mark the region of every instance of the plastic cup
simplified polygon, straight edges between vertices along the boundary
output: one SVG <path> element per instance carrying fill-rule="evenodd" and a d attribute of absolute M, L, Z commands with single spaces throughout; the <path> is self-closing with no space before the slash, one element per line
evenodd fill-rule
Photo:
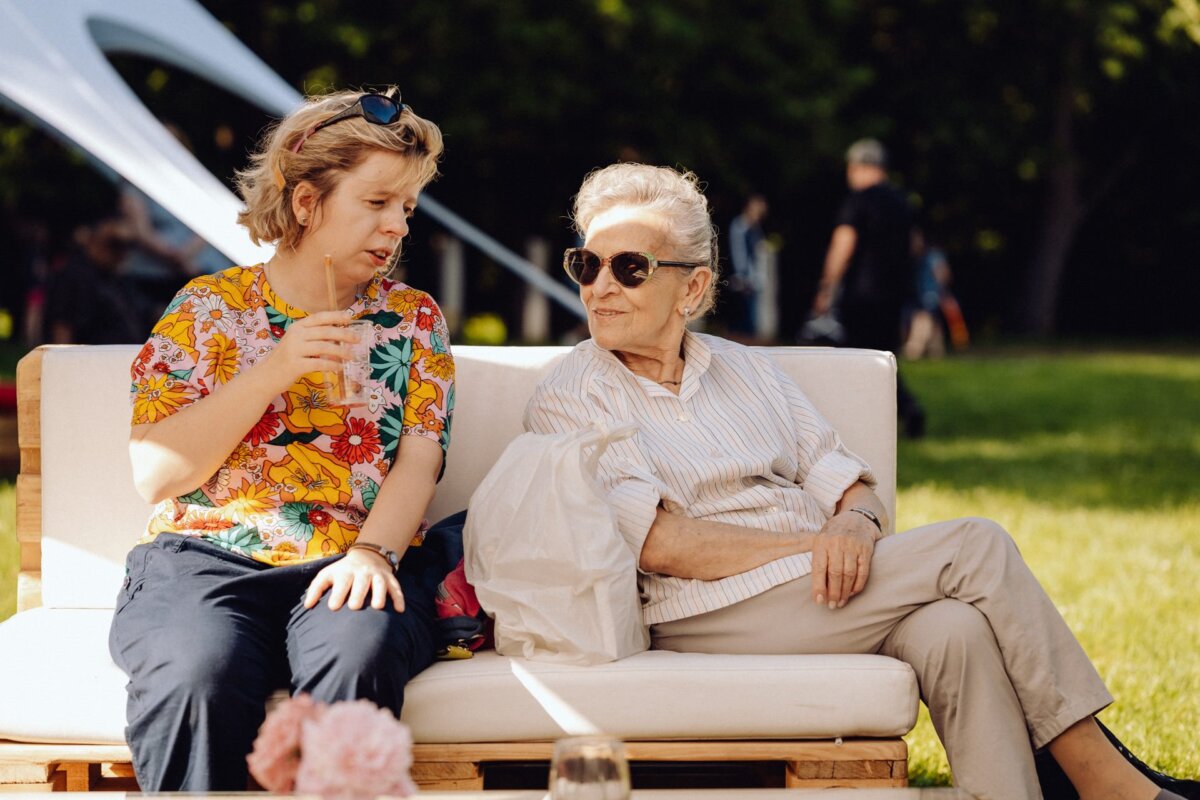
<path fill-rule="evenodd" d="M 335 405 L 351 407 L 367 405 L 371 371 L 369 359 L 370 353 L 374 345 L 374 324 L 367 320 L 352 320 L 346 324 L 346 329 L 355 335 L 354 341 L 344 343 L 345 359 L 340 370 L 332 375 L 330 391 L 331 400 Z"/>

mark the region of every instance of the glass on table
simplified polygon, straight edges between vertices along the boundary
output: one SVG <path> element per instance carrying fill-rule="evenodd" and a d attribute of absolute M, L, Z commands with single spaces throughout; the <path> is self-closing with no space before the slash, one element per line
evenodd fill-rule
<path fill-rule="evenodd" d="M 617 739 L 601 736 L 580 736 L 561 739 L 556 742 L 551 763 L 549 789 L 552 800 L 629 800 L 631 791 L 630 774 L 623 743 Z"/>

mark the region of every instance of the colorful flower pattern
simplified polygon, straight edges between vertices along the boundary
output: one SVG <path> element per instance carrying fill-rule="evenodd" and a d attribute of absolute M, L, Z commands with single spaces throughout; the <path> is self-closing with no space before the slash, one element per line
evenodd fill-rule
<path fill-rule="evenodd" d="M 444 318 L 431 296 L 398 282 L 376 276 L 352 308 L 353 316 L 374 322 L 376 342 L 371 354 L 370 404 L 350 409 L 330 404 L 321 373 L 305 374 L 273 401 L 220 468 L 203 485 L 187 495 L 163 501 L 155 509 L 142 542 L 162 532 L 199 536 L 230 550 L 272 564 L 294 563 L 342 552 L 355 540 L 393 461 L 402 436 L 424 436 L 448 447 L 454 394 L 454 364 Z M 273 294 L 261 266 L 235 268 L 191 280 L 173 300 L 131 366 L 132 423 L 156 423 L 222 387 L 269 355 L 292 322 L 305 315 Z"/>

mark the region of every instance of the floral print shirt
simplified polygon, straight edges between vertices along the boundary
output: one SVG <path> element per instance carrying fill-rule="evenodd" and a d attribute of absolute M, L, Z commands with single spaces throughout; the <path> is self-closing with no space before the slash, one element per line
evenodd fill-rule
<path fill-rule="evenodd" d="M 438 306 L 427 293 L 377 275 L 351 306 L 352 316 L 374 322 L 370 395 L 366 406 L 348 408 L 330 404 L 322 372 L 303 375 L 270 405 L 216 473 L 189 494 L 158 503 L 141 542 L 165 532 L 196 536 L 271 565 L 295 563 L 344 552 L 355 539 L 395 458 L 401 436 L 424 436 L 448 448 L 454 395 L 454 368 L 446 324 Z M 263 266 L 236 267 L 193 279 L 175 296 L 131 366 L 132 424 L 156 423 L 215 391 L 269 355 L 292 322 L 306 315 L 276 296 L 267 282 Z"/>

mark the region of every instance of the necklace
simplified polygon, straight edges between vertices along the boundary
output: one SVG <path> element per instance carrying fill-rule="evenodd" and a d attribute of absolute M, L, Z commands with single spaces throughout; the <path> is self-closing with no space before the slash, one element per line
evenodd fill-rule
<path fill-rule="evenodd" d="M 657 382 L 662 385 L 680 385 L 682 381 L 676 380 L 662 380 Z"/>

